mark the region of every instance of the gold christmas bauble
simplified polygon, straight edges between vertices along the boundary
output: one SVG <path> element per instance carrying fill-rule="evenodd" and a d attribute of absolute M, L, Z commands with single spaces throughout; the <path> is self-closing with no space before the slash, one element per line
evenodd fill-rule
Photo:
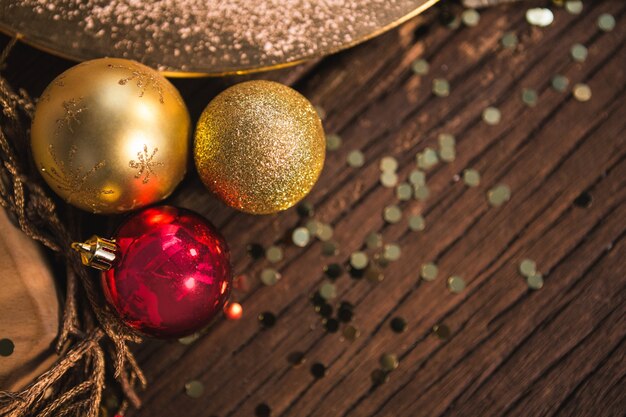
<path fill-rule="evenodd" d="M 307 195 L 317 180 L 323 167 L 325 155 L 325 137 L 321 122 L 315 109 L 307 99 L 294 90 L 282 84 L 266 81 L 249 81 L 232 86 L 221 93 L 211 101 L 202 114 L 196 127 L 194 147 L 194 159 L 200 177 L 205 185 L 227 204 L 242 211 L 255 214 L 269 214 L 291 207 Z"/>
<path fill-rule="evenodd" d="M 184 102 L 175 87 L 155 70 L 130 60 L 105 58 L 84 62 L 65 71 L 46 88 L 37 105 L 31 132 L 31 146 L 36 165 L 45 180 L 65 201 L 82 209 L 96 213 L 118 213 L 139 208 L 166 198 L 175 188 L 185 174 L 189 149 L 190 118 Z"/>

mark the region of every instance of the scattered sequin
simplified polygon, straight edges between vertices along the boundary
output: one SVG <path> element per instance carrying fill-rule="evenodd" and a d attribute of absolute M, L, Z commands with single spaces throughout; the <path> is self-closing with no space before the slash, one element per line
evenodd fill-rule
<path fill-rule="evenodd" d="M 518 43 L 518 39 L 517 35 L 513 32 L 506 32 L 503 36 L 501 40 L 501 42 L 502 46 L 508 49 L 512 49 L 516 47 Z"/>
<path fill-rule="evenodd" d="M 317 236 L 321 223 L 318 221 L 314 219 L 310 219 L 310 220 L 306 222 L 305 226 L 311 235 L 313 235 Z"/>
<path fill-rule="evenodd" d="M 535 89 L 524 88 L 522 91 L 522 101 L 527 105 L 531 107 L 534 107 L 537 103 L 538 99 L 538 95 Z"/>
<path fill-rule="evenodd" d="M 335 263 L 327 265 L 324 269 L 324 272 L 326 276 L 332 279 L 336 279 L 342 275 L 343 271 L 343 270 L 342 266 L 336 263 Z"/>
<path fill-rule="evenodd" d="M 532 275 L 531 275 L 526 278 L 528 287 L 531 289 L 536 290 L 540 289 L 543 287 L 544 283 L 543 277 L 541 273 L 536 273 Z"/>
<path fill-rule="evenodd" d="M 597 22 L 598 28 L 603 31 L 607 32 L 611 31 L 615 28 L 616 22 L 615 18 L 610 14 L 606 13 L 600 15 Z"/>
<path fill-rule="evenodd" d="M 327 332 L 332 333 L 336 333 L 339 329 L 339 321 L 335 319 L 331 318 L 328 318 L 324 320 L 324 327 Z"/>
<path fill-rule="evenodd" d="M 511 194 L 510 188 L 506 185 L 500 184 L 489 190 L 487 194 L 490 205 L 496 207 L 500 206 L 506 202 L 510 200 Z"/>
<path fill-rule="evenodd" d="M 527 10 L 526 15 L 526 19 L 529 24 L 536 26 L 542 27 L 546 27 L 550 25 L 554 20 L 554 16 L 551 10 L 546 8 L 532 8 Z"/>
<path fill-rule="evenodd" d="M 407 201 L 411 199 L 413 192 L 413 188 L 410 184 L 406 183 L 400 183 L 396 189 L 396 194 L 397 198 L 401 201 Z"/>
<path fill-rule="evenodd" d="M 409 228 L 413 231 L 423 231 L 425 228 L 425 220 L 423 216 L 421 215 L 415 215 L 410 217 L 408 222 L 409 226 Z"/>
<path fill-rule="evenodd" d="M 381 171 L 391 171 L 395 172 L 396 171 L 398 167 L 398 163 L 396 159 L 395 158 L 390 156 L 386 156 L 381 159 L 380 163 L 380 167 Z"/>
<path fill-rule="evenodd" d="M 276 284 L 280 279 L 281 278 L 281 274 L 279 272 L 272 268 L 266 268 L 261 271 L 260 278 L 262 283 L 267 286 L 272 286 Z"/>
<path fill-rule="evenodd" d="M 443 147 L 445 148 L 440 148 L 439 153 L 439 155 L 440 159 L 446 162 L 451 162 L 455 160 L 456 158 L 456 151 L 454 147 Z"/>
<path fill-rule="evenodd" d="M 0 339 L 0 356 L 10 356 L 12 355 L 14 350 L 15 350 L 15 345 L 11 339 L 5 339 Z"/>
<path fill-rule="evenodd" d="M 466 285 L 464 279 L 459 276 L 453 276 L 449 277 L 447 282 L 448 286 L 448 289 L 453 293 L 459 293 L 463 291 L 465 289 Z"/>
<path fill-rule="evenodd" d="M 537 272 L 536 268 L 536 264 L 533 260 L 527 259 L 523 259 L 525 260 L 522 260 L 519 266 L 519 270 L 522 275 L 526 277 L 533 275 Z"/>
<path fill-rule="evenodd" d="M 270 246 L 266 251 L 266 257 L 269 262 L 275 263 L 280 262 L 283 258 L 283 252 L 281 248 L 277 246 Z"/>
<path fill-rule="evenodd" d="M 588 55 L 588 51 L 586 47 L 584 45 L 577 43 L 572 46 L 570 52 L 571 55 L 575 62 L 584 62 L 586 59 Z"/>
<path fill-rule="evenodd" d="M 341 147 L 342 143 L 342 139 L 339 135 L 335 134 L 328 134 L 326 137 L 326 147 L 329 151 L 333 151 L 337 150 Z"/>
<path fill-rule="evenodd" d="M 467 9 L 462 12 L 461 19 L 464 25 L 471 27 L 476 26 L 479 22 L 480 18 L 480 14 L 474 9 Z"/>
<path fill-rule="evenodd" d="M 319 240 L 323 241 L 327 241 L 331 239 L 333 235 L 333 230 L 331 226 L 327 224 L 319 223 L 315 234 L 318 238 Z"/>
<path fill-rule="evenodd" d="M 260 403 L 255 409 L 255 413 L 256 417 L 270 417 L 271 413 L 271 409 L 270 408 L 267 404 L 263 403 Z"/>
<path fill-rule="evenodd" d="M 305 218 L 312 217 L 314 214 L 314 208 L 312 204 L 307 202 L 303 202 L 297 205 L 297 212 L 300 217 Z"/>
<path fill-rule="evenodd" d="M 337 294 L 336 286 L 329 282 L 327 282 L 321 285 L 319 292 L 322 298 L 326 300 L 330 300 L 336 298 Z"/>
<path fill-rule="evenodd" d="M 592 93 L 590 88 L 587 84 L 581 83 L 579 83 L 574 86 L 573 91 L 573 95 L 575 99 L 581 102 L 585 102 L 590 100 L 592 95 Z"/>
<path fill-rule="evenodd" d="M 370 249 L 376 249 L 382 247 L 383 242 L 382 235 L 378 233 L 372 232 L 366 236 L 365 242 L 366 246 Z"/>
<path fill-rule="evenodd" d="M 328 257 L 337 255 L 339 252 L 338 246 L 336 242 L 330 241 L 324 241 L 326 242 L 322 242 L 322 245 L 321 250 L 323 255 Z"/>
<path fill-rule="evenodd" d="M 478 171 L 474 169 L 465 169 L 463 172 L 463 180 L 466 185 L 470 187 L 475 187 L 479 185 L 480 183 L 480 175 Z"/>
<path fill-rule="evenodd" d="M 204 391 L 204 387 L 203 383 L 197 380 L 193 380 L 188 382 L 187 382 L 184 387 L 185 387 L 185 391 L 188 396 L 192 398 L 199 398 L 203 395 Z"/>
<path fill-rule="evenodd" d="M 448 339 L 450 337 L 451 333 L 450 329 L 447 325 L 443 324 L 438 324 L 434 326 L 433 327 L 433 332 L 439 339 L 444 340 Z"/>
<path fill-rule="evenodd" d="M 411 66 L 413 72 L 418 75 L 424 75 L 428 74 L 429 70 L 429 63 L 424 59 L 418 59 L 414 60 Z"/>
<path fill-rule="evenodd" d="M 343 332 L 343 336 L 346 340 L 351 341 L 353 341 L 357 339 L 360 335 L 360 330 L 354 326 L 350 325 L 349 325 L 344 328 Z"/>
<path fill-rule="evenodd" d="M 426 185 L 422 185 L 420 186 L 416 186 L 414 192 L 414 196 L 416 200 L 423 201 L 427 200 L 430 195 L 430 191 L 428 187 Z"/>
<path fill-rule="evenodd" d="M 438 141 L 440 148 L 453 147 L 456 145 L 456 141 L 454 135 L 447 133 L 442 133 L 438 135 Z"/>
<path fill-rule="evenodd" d="M 391 224 L 392 224 L 396 223 L 400 221 L 402 216 L 402 213 L 400 209 L 397 205 L 386 206 L 383 212 L 383 217 L 385 221 Z"/>
<path fill-rule="evenodd" d="M 365 161 L 364 156 L 362 152 L 358 150 L 353 150 L 347 155 L 347 159 L 348 165 L 354 168 L 358 168 L 363 166 Z"/>
<path fill-rule="evenodd" d="M 421 152 L 416 155 L 416 160 L 417 164 L 420 169 L 427 170 L 435 166 L 439 161 L 438 155 L 434 149 L 427 147 Z"/>
<path fill-rule="evenodd" d="M 322 378 L 327 375 L 326 374 L 327 371 L 326 366 L 321 363 L 317 362 L 311 365 L 311 372 L 314 377 L 318 379 Z"/>
<path fill-rule="evenodd" d="M 567 89 L 569 85 L 569 79 L 566 77 L 562 75 L 555 75 L 552 79 L 551 84 L 553 89 L 559 92 L 565 92 Z"/>
<path fill-rule="evenodd" d="M 258 319 L 261 324 L 266 328 L 270 328 L 274 326 L 276 322 L 276 317 L 273 313 L 269 312 L 263 312 L 258 315 Z"/>
<path fill-rule="evenodd" d="M 365 269 L 364 274 L 366 279 L 370 282 L 375 283 L 382 282 L 384 279 L 384 275 L 380 269 L 376 266 L 374 265 L 370 265 Z"/>
<path fill-rule="evenodd" d="M 380 363 L 382 370 L 387 371 L 392 371 L 396 369 L 399 365 L 399 361 L 397 355 L 391 353 L 387 353 L 382 355 L 380 359 Z"/>
<path fill-rule="evenodd" d="M 385 370 L 377 369 L 371 372 L 371 380 L 373 385 L 375 386 L 379 386 L 384 384 L 388 382 L 389 380 L 389 373 L 384 371 Z"/>
<path fill-rule="evenodd" d="M 265 251 L 261 245 L 256 243 L 252 243 L 247 246 L 247 251 L 250 256 L 255 259 L 259 259 L 263 257 L 265 255 Z"/>
<path fill-rule="evenodd" d="M 569 0 L 565 2 L 565 9 L 571 14 L 577 15 L 581 13 L 583 9 L 583 2 L 580 0 Z"/>
<path fill-rule="evenodd" d="M 407 327 L 407 323 L 405 319 L 401 317 L 394 317 L 390 322 L 390 326 L 392 330 L 396 333 L 401 333 L 405 332 Z"/>
<path fill-rule="evenodd" d="M 384 246 L 383 256 L 386 260 L 391 261 L 396 261 L 400 258 L 401 254 L 401 250 L 399 245 L 395 244 L 388 244 Z"/>
<path fill-rule="evenodd" d="M 433 78 L 432 90 L 435 95 L 439 97 L 445 97 L 449 96 L 450 92 L 450 88 L 449 83 L 446 79 L 439 78 L 435 78 L 434 80 Z"/>
<path fill-rule="evenodd" d="M 315 311 L 320 314 L 320 316 L 327 318 L 331 317 L 333 313 L 333 307 L 322 299 L 322 303 L 318 305 L 315 307 Z M 320 296 L 318 292 L 317 294 L 321 299 L 321 294 Z"/>
<path fill-rule="evenodd" d="M 350 257 L 350 263 L 352 267 L 358 270 L 361 270 L 366 268 L 369 262 L 368 255 L 363 252 L 358 251 L 353 253 L 352 253 Z"/>
<path fill-rule="evenodd" d="M 398 176 L 395 172 L 391 171 L 383 171 L 380 176 L 380 181 L 381 183 L 384 187 L 389 188 L 395 187 L 398 182 Z"/>
<path fill-rule="evenodd" d="M 409 178 L 409 182 L 414 185 L 418 186 L 419 185 L 425 185 L 426 180 L 426 176 L 424 172 L 419 170 L 414 170 L 410 173 Z"/>
<path fill-rule="evenodd" d="M 432 281 L 436 279 L 438 274 L 438 269 L 437 265 L 431 262 L 427 263 L 426 263 L 421 266 L 420 275 L 423 280 L 428 281 Z"/>
<path fill-rule="evenodd" d="M 591 206 L 592 202 L 592 195 L 588 192 L 585 191 L 580 194 L 574 201 L 574 205 L 578 207 L 584 208 L 588 208 Z"/>
<path fill-rule="evenodd" d="M 337 316 L 340 321 L 346 323 L 351 321 L 353 317 L 353 307 L 347 303 L 342 303 L 338 311 Z"/>
<path fill-rule="evenodd" d="M 288 354 L 287 359 L 288 363 L 295 367 L 301 366 L 306 361 L 305 354 L 299 351 L 295 351 Z"/>
<path fill-rule="evenodd" d="M 499 109 L 495 107 L 488 107 L 482 112 L 482 117 L 485 122 L 490 125 L 496 125 L 500 123 L 501 119 L 501 113 Z"/>
<path fill-rule="evenodd" d="M 299 247 L 304 247 L 309 243 L 310 239 L 310 235 L 309 230 L 305 227 L 298 227 L 293 231 L 292 236 L 292 240 L 295 245 Z"/>

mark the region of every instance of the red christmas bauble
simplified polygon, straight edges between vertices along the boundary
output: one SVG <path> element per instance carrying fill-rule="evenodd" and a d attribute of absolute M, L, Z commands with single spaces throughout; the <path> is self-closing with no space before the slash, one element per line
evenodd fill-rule
<path fill-rule="evenodd" d="M 124 323 L 142 333 L 159 338 L 183 337 L 204 328 L 218 312 L 222 310 L 229 296 L 232 280 L 229 251 L 225 240 L 211 223 L 193 212 L 168 206 L 159 206 L 146 209 L 130 217 L 120 226 L 115 237 L 116 249 L 112 268 L 102 273 L 102 283 L 107 300 Z"/>

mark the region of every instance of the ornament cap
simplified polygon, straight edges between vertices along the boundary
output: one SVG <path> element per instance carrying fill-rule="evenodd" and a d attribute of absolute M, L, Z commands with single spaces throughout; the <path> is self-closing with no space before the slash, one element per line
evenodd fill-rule
<path fill-rule="evenodd" d="M 84 242 L 75 242 L 71 244 L 71 248 L 78 252 L 81 256 L 81 260 L 84 265 L 93 267 L 93 268 L 105 271 L 110 269 L 117 258 L 118 247 L 114 240 L 105 239 L 94 235 L 89 239 Z"/>

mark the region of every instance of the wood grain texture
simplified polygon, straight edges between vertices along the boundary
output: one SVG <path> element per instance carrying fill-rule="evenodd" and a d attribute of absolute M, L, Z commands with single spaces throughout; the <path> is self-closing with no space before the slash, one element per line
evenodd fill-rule
<path fill-rule="evenodd" d="M 323 259 L 318 241 L 303 250 L 289 244 L 290 232 L 303 222 L 293 209 L 274 216 L 257 217 L 233 212 L 205 193 L 195 175 L 190 175 L 171 202 L 200 212 L 219 227 L 231 245 L 235 270 L 250 277 L 251 291 L 235 294 L 244 307 L 244 318 L 238 322 L 218 321 L 203 338 L 188 346 L 173 342 L 148 341 L 135 349 L 150 382 L 142 410 L 130 412 L 130 416 L 211 416 L 252 416 L 258 403 L 268 403 L 274 416 L 320 417 L 413 416 L 623 416 L 626 393 L 623 387 L 626 370 L 626 240 L 626 129 L 625 75 L 626 3 L 616 0 L 585 2 L 585 11 L 577 17 L 557 9 L 554 23 L 546 29 L 531 28 L 523 16 L 531 1 L 482 10 L 479 26 L 452 31 L 438 23 L 438 10 L 432 10 L 393 31 L 349 51 L 292 69 L 256 76 L 282 81 L 295 87 L 326 111 L 325 127 L 328 133 L 339 133 L 345 142 L 338 152 L 329 152 L 321 179 L 307 200 L 315 206 L 316 219 L 332 224 L 341 253 Z M 331 262 L 345 263 L 351 252 L 362 249 L 365 236 L 374 230 L 382 233 L 385 241 L 401 244 L 402 257 L 385 269 L 385 280 L 377 285 L 344 275 L 336 282 L 340 299 L 355 304 L 355 323 L 362 335 L 352 343 L 325 332 L 308 299 L 324 281 L 323 266 Z M 383 223 L 382 208 L 396 201 L 394 191 L 379 185 L 379 160 L 387 154 L 398 158 L 402 180 L 415 166 L 415 152 L 437 145 L 437 134 L 449 131 L 457 137 L 457 158 L 453 163 L 437 165 L 427 176 L 432 196 L 425 202 L 401 202 L 403 220 L 394 226 Z M 9 60 L 10 81 L 36 94 L 69 63 L 20 46 Z M 210 98 L 227 86 L 251 77 L 175 81 L 196 119 Z M 257 277 L 268 261 L 253 261 L 245 252 L 250 242 L 283 245 L 286 258 L 278 264 L 283 279 L 274 287 L 262 287 Z M 590 85 L 594 97 L 587 103 L 576 102 L 570 93 L 556 93 L 549 84 L 556 73 Z M 401 362 L 385 385 L 373 389 L 370 376 L 385 352 L 396 352 Z M 523 258 L 535 259 L 546 280 L 543 290 L 530 291 L 516 269 Z M 498 209 L 487 205 L 486 191 L 500 182 L 512 187 L 512 200 Z M 471 166 L 482 174 L 481 186 L 470 189 L 452 178 Z M 434 260 L 441 270 L 436 282 L 421 282 L 417 276 L 421 263 Z M 446 276 L 461 274 L 469 285 L 463 293 L 452 296 L 445 287 Z M 452 93 L 445 100 L 431 94 L 432 78 L 448 78 Z M 195 400 L 184 395 L 184 383 L 195 378 L 205 383 L 205 395 Z M 493 104 L 502 111 L 502 123 L 488 126 L 481 119 L 482 109 Z M 618 20 L 615 31 L 600 32 L 595 22 L 601 13 L 610 13 Z M 366 166 L 355 171 L 344 162 L 351 149 L 364 151 Z M 589 47 L 587 62 L 574 64 L 568 52 L 575 42 Z M 424 232 L 408 232 L 407 217 L 422 212 L 428 224 Z M 431 63 L 430 73 L 422 78 L 411 73 L 410 63 L 423 56 Z M 505 31 L 516 31 L 521 43 L 514 51 L 502 48 L 499 41 Z M 277 326 L 262 330 L 255 317 L 266 310 L 277 314 Z M 521 100 L 522 88 L 534 88 L 540 97 L 537 106 L 529 109 Z M 453 335 L 445 342 L 433 336 L 431 328 L 440 322 L 449 325 Z M 397 335 L 389 327 L 389 321 L 398 315 L 408 319 L 407 332 Z M 328 376 L 315 381 L 308 366 L 318 361 L 328 365 Z M 293 369 L 286 358 L 294 351 L 305 352 L 306 364 Z M 573 205 L 573 199 L 586 190 L 594 199 L 589 209 Z M 86 237 L 95 223 L 86 219 Z"/>

